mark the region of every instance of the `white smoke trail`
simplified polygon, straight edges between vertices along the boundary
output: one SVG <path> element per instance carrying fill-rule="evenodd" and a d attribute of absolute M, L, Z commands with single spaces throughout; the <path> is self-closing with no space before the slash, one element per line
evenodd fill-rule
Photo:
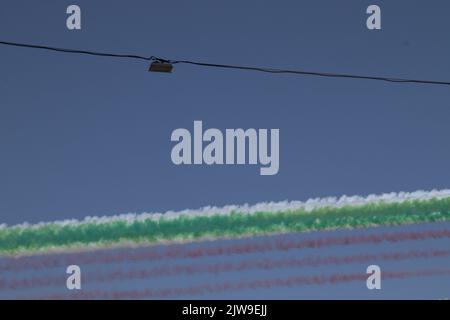
<path fill-rule="evenodd" d="M 274 213 L 292 211 L 302 209 L 308 212 L 322 208 L 340 208 L 348 206 L 355 207 L 378 203 L 384 203 L 389 204 L 415 200 L 424 201 L 434 199 L 442 199 L 450 197 L 450 189 L 443 190 L 437 190 L 425 191 L 421 190 L 413 192 L 394 192 L 377 195 L 372 194 L 367 196 L 349 196 L 317 198 L 308 199 L 307 201 L 292 201 L 268 202 L 263 202 L 252 205 L 247 204 L 241 205 L 229 205 L 221 207 L 211 206 L 207 206 L 197 210 L 189 209 L 178 211 L 168 211 L 164 213 L 131 213 L 108 216 L 88 216 L 81 220 L 71 219 L 49 222 L 42 222 L 34 224 L 24 223 L 13 225 L 14 228 L 37 228 L 48 225 L 58 225 L 63 226 L 67 225 L 94 224 L 107 223 L 117 221 L 123 221 L 130 224 L 136 221 L 150 220 L 158 220 L 162 218 L 169 220 L 184 216 L 194 217 L 220 215 L 227 215 L 234 212 L 238 212 L 241 214 L 253 214 L 257 212 L 270 212 Z M 7 224 L 0 224 L 0 229 L 8 228 Z"/>

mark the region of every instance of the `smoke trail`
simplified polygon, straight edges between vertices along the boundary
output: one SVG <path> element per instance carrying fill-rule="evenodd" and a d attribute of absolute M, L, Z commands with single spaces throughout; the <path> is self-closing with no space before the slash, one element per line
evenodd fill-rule
<path fill-rule="evenodd" d="M 98 263 L 103 264 L 123 262 L 155 261 L 164 259 L 187 258 L 193 259 L 208 256 L 237 255 L 252 253 L 261 253 L 273 251 L 287 251 L 297 249 L 311 249 L 333 246 L 343 246 L 359 244 L 378 244 L 384 242 L 388 242 L 392 243 L 406 241 L 416 241 L 430 239 L 435 239 L 450 238 L 450 230 L 443 230 L 433 231 L 416 231 L 394 232 L 378 234 L 341 236 L 315 238 L 317 239 L 287 240 L 279 236 L 272 240 L 257 241 L 255 238 L 246 243 L 234 244 L 224 244 L 212 246 L 202 246 L 195 248 L 187 248 L 183 245 L 173 245 L 165 247 L 160 250 L 153 248 L 146 249 L 145 251 L 121 250 L 118 252 L 107 252 L 103 251 L 87 253 L 77 253 L 65 255 L 48 255 L 28 257 L 12 258 L 8 258 L 0 263 L 0 272 L 8 272 L 12 271 L 16 272 L 26 269 L 31 269 L 38 270 L 44 268 L 50 268 L 74 264 L 83 265 L 94 264 Z"/>
<path fill-rule="evenodd" d="M 163 243 L 169 241 L 189 242 L 204 238 L 220 239 L 226 237 L 236 237 L 295 232 L 388 225 L 398 225 L 412 223 L 443 221 L 450 220 L 450 190 L 439 191 L 391 194 L 379 196 L 330 198 L 309 200 L 305 202 L 264 203 L 249 207 L 230 206 L 223 208 L 208 207 L 197 212 L 189 211 L 161 214 L 124 215 L 111 217 L 89 217 L 81 221 L 74 220 L 33 225 L 24 224 L 10 227 L 0 226 L 0 253 L 8 254 L 24 252 L 35 252 L 55 248 L 80 247 L 101 248 L 129 241 L 137 243 Z"/>
<path fill-rule="evenodd" d="M 232 263 L 220 263 L 205 265 L 193 265 L 189 264 L 185 265 L 161 266 L 148 269 L 140 269 L 124 271 L 120 270 L 111 271 L 106 273 L 98 271 L 94 273 L 88 273 L 83 276 L 85 283 L 105 282 L 129 280 L 132 279 L 142 279 L 166 276 L 191 275 L 199 273 L 209 273 L 232 272 L 254 269 L 261 269 L 270 270 L 283 268 L 313 266 L 336 265 L 358 263 L 362 263 L 372 261 L 401 261 L 409 259 L 426 259 L 438 257 L 445 257 L 450 255 L 450 250 L 427 250 L 421 251 L 413 250 L 406 252 L 394 252 L 374 254 L 362 254 L 347 256 L 325 256 L 327 257 L 314 256 L 298 259 L 293 258 L 274 260 L 268 259 L 252 260 L 248 260 Z M 53 286 L 63 286 L 66 280 L 66 276 L 46 276 L 9 280 L 0 280 L 0 290 L 16 290 L 26 288 L 44 287 Z"/>
<path fill-rule="evenodd" d="M 143 290 L 115 291 L 93 290 L 95 291 L 83 291 L 70 294 L 55 294 L 43 297 L 40 299 L 52 299 L 56 300 L 65 299 L 147 299 L 145 298 L 161 299 L 172 298 L 186 295 L 190 296 L 211 294 L 229 291 L 234 291 L 250 289 L 254 290 L 259 289 L 268 289 L 276 287 L 288 287 L 310 285 L 314 285 L 337 284 L 356 281 L 365 281 L 368 275 L 363 273 L 354 273 L 352 274 L 341 274 L 306 276 L 298 276 L 286 278 L 265 279 L 232 283 L 227 282 L 214 284 L 208 284 L 186 287 L 155 289 L 148 288 Z M 433 269 L 431 270 L 405 271 L 389 272 L 385 271 L 381 274 L 383 279 L 402 279 L 416 277 L 443 276 L 450 275 L 450 269 Z"/>

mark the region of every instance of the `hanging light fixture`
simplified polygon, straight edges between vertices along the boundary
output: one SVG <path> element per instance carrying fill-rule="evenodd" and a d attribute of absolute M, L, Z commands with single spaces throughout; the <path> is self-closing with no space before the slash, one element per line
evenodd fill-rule
<path fill-rule="evenodd" d="M 168 61 L 166 61 L 156 60 L 152 62 L 149 68 L 149 71 L 152 72 L 156 72 L 171 73 L 173 68 L 173 65 Z"/>

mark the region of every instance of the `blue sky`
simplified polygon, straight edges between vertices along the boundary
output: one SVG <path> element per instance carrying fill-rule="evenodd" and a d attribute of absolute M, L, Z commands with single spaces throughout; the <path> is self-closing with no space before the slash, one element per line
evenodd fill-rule
<path fill-rule="evenodd" d="M 348 194 L 363 194 L 449 187 L 450 178 L 449 117 L 450 91 L 448 87 L 395 84 L 366 81 L 271 75 L 236 71 L 204 69 L 188 66 L 176 66 L 173 75 L 146 73 L 148 66 L 143 62 L 58 54 L 1 46 L 0 54 L 0 222 L 9 224 L 132 212 L 177 210 L 212 205 L 238 204 Z M 365 26 L 367 1 L 202 1 L 43 1 L 3 0 L 0 9 L 0 39 L 81 49 L 162 56 L 168 58 L 298 69 L 445 80 L 450 80 L 448 21 L 449 2 L 444 1 L 375 1 L 382 8 L 382 31 L 368 31 Z M 177 128 L 192 128 L 194 120 L 202 120 L 206 128 L 280 128 L 280 172 L 274 176 L 260 176 L 257 166 L 174 166 L 170 159 L 170 133 Z M 68 31 L 65 26 L 66 7 L 74 2 L 82 8 L 82 31 Z"/>

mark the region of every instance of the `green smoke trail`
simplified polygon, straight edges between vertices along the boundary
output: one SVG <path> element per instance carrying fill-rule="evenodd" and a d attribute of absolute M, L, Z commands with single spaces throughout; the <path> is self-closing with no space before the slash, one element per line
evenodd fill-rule
<path fill-rule="evenodd" d="M 249 212 L 232 211 L 226 214 L 215 214 L 213 209 L 206 215 L 180 215 L 173 218 L 168 218 L 162 215 L 158 218 L 134 219 L 105 219 L 93 222 L 85 221 L 74 223 L 52 223 L 37 225 L 4 227 L 0 229 L 0 254 L 41 251 L 51 248 L 84 247 L 99 247 L 108 246 L 125 242 L 165 243 L 169 241 L 190 241 L 204 238 L 217 239 L 227 237 L 238 237 L 252 235 L 299 232 L 345 228 L 363 228 L 373 226 L 387 226 L 417 223 L 446 221 L 450 220 L 450 197 L 421 200 L 417 199 L 394 202 L 375 201 L 360 205 L 347 205 L 339 207 L 333 205 L 315 208 L 308 210 L 302 207 L 277 211 L 263 211 Z"/>

